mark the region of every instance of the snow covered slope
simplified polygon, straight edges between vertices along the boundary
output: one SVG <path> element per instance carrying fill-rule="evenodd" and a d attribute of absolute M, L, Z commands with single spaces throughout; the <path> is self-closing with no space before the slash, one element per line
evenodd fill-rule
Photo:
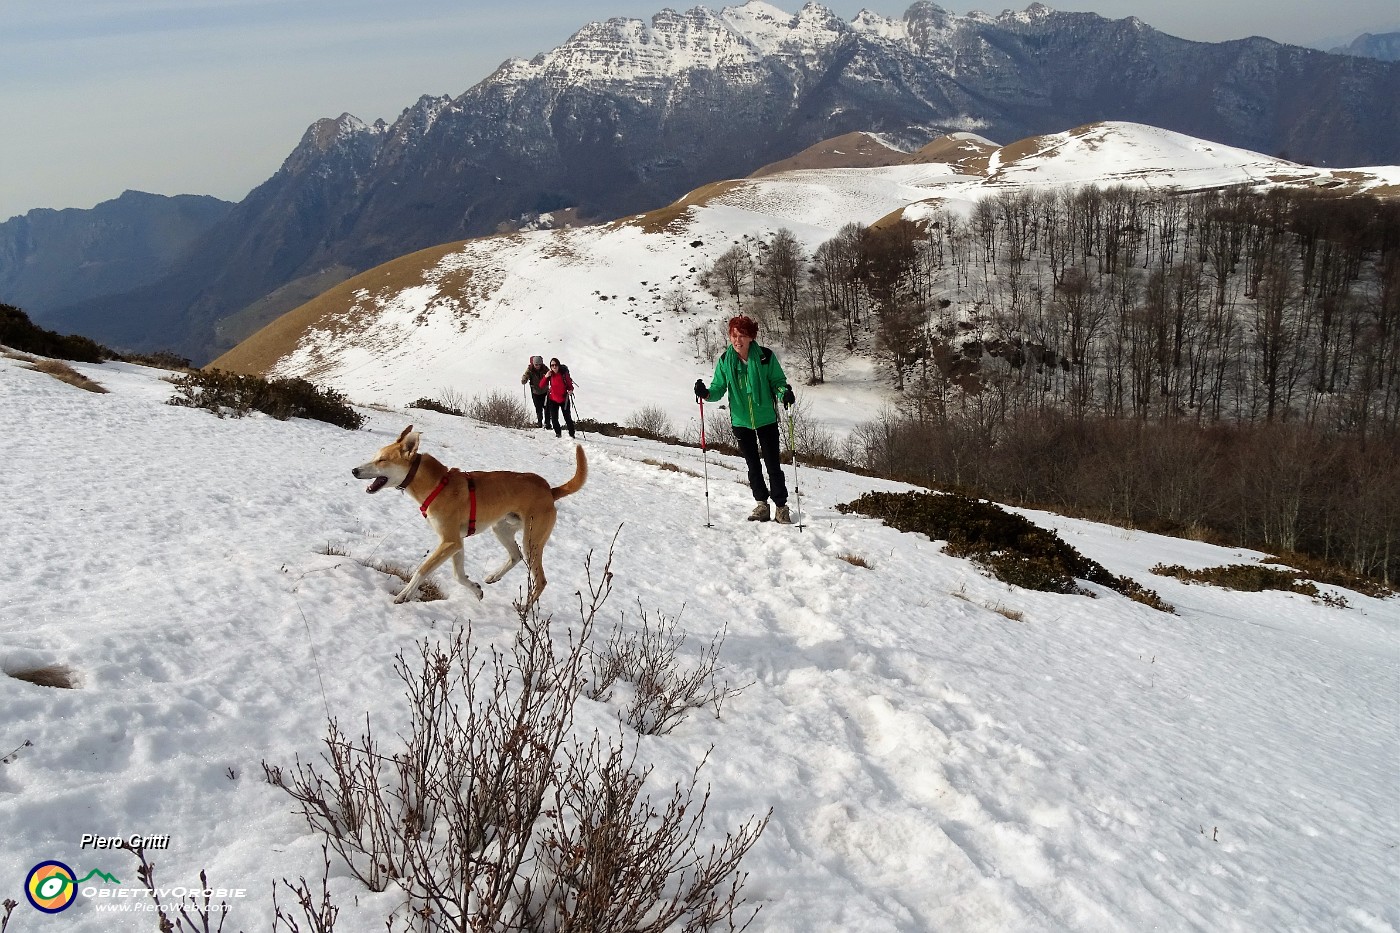
<path fill-rule="evenodd" d="M 710 754 L 701 780 L 712 784 L 707 840 L 772 807 L 772 822 L 746 862 L 755 933 L 1203 930 L 1385 930 L 1399 927 L 1400 827 L 1400 605 L 1346 592 L 1346 610 L 1287 593 L 1239 594 L 1150 575 L 1156 562 L 1212 567 L 1261 555 L 1028 512 L 1088 556 L 1157 590 L 1180 611 L 1169 616 L 1092 586 L 1098 598 L 1021 591 L 986 578 L 930 541 L 833 508 L 865 491 L 899 487 L 865 477 L 799 468 L 806 529 L 743 522 L 751 502 L 737 461 L 712 454 L 707 462 L 714 528 L 706 529 L 701 452 L 629 439 L 586 438 L 589 484 L 561 504 L 543 602 L 559 639 L 576 618 L 586 554 L 598 561 L 619 529 L 612 596 L 599 625 L 637 631 L 637 608 L 682 619 L 687 667 L 722 628 L 724 677 L 743 689 L 716 718 L 698 712 L 669 735 L 640 740 L 639 764 L 656 766 L 649 787 L 662 794 Z M 542 431 L 514 432 L 426 411 L 368 410 L 369 429 L 353 433 L 313 421 L 233 420 L 163 404 L 173 392 L 160 371 L 118 364 L 76 367 L 111 391 L 91 395 L 0 356 L 0 419 L 13 485 L 0 524 L 10 562 L 0 585 L 0 672 L 64 664 L 80 682 L 70 691 L 0 677 L 0 896 L 18 899 L 8 933 L 150 931 L 156 922 L 135 900 L 82 895 L 61 917 L 42 916 L 24 901 L 25 875 L 47 858 L 117 877 L 84 888 L 138 889 L 130 857 L 81 845 L 82 835 L 168 835 L 169 848 L 152 852 L 163 885 L 238 887 L 225 930 L 267 931 L 273 879 L 321 876 L 321 847 L 284 793 L 263 782 L 262 762 L 318 761 L 328 714 L 357 731 L 367 717 L 387 742 L 406 714 L 392 655 L 470 625 L 479 645 L 509 646 L 521 568 L 476 601 L 441 571 L 446 601 L 391 605 L 392 581 L 359 561 L 418 562 L 430 543 L 414 504 L 391 492 L 368 497 L 349 471 L 411 421 L 424 431 L 425 450 L 458 467 L 532 470 L 557 483 L 572 471 L 573 446 Z M 382 933 L 397 897 L 373 893 L 333 867 L 338 933 Z M 574 731 L 616 735 L 616 707 L 583 700 Z M 466 569 L 477 578 L 501 556 L 491 535 L 467 541 Z"/>
<path fill-rule="evenodd" d="M 221 369 L 305 378 L 337 388 L 358 402 L 398 405 L 450 391 L 468 397 L 498 390 L 514 392 L 529 355 L 558 356 L 573 368 L 580 412 L 586 417 L 622 423 L 643 404 L 666 408 L 679 429 L 694 419 L 693 381 L 711 375 L 713 358 L 700 359 L 692 332 L 700 326 L 719 336 L 734 307 L 711 296 L 700 285 L 700 273 L 733 244 L 768 239 L 777 228 L 790 228 L 809 253 L 851 220 L 870 224 L 899 211 L 916 218 L 937 207 L 966 211 L 980 198 L 1009 190 L 1094 182 L 1192 190 L 1234 184 L 1342 187 L 1355 191 L 1400 191 L 1400 166 L 1345 171 L 1312 168 L 1138 124 L 1104 122 L 995 149 L 974 135 L 959 134 L 908 155 L 906 164 L 859 168 L 814 168 L 708 185 L 663 210 L 598 227 L 530 232 L 467 241 L 426 250 L 370 270 L 285 316 L 211 364 Z M 836 360 L 825 384 L 804 392 L 816 417 L 839 433 L 872 417 L 894 397 L 867 358 Z M 865 161 L 881 145 L 868 139 L 850 145 L 851 158 Z M 809 158 L 829 164 L 842 147 L 824 146 Z M 787 360 L 790 377 L 799 375 L 795 360 Z"/>

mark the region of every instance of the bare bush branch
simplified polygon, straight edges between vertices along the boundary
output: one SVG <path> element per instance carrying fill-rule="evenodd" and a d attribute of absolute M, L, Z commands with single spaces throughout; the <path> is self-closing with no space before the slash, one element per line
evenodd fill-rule
<path fill-rule="evenodd" d="M 656 929 L 684 920 L 684 930 L 700 930 L 718 918 L 732 923 L 744 881 L 736 866 L 767 823 L 753 819 L 702 856 L 698 846 L 706 802 L 695 802 L 696 778 L 676 787 L 668 804 L 655 809 L 641 791 L 648 773 L 623 754 L 620 742 L 603 746 L 596 737 L 585 746 L 571 738 L 576 704 L 585 687 L 584 667 L 595 619 L 612 590 L 612 547 L 599 575 L 587 559 L 587 587 L 578 593 L 580 621 L 556 642 L 549 617 L 540 618 L 537 605 L 516 604 L 519 625 L 510 650 L 476 647 L 469 627 L 444 642 L 421 643 L 416 660 L 397 655 L 394 666 L 404 685 L 411 717 L 399 752 L 383 754 L 367 720 L 361 737 L 350 740 L 333 719 L 329 724 L 322 770 L 297 762 L 291 775 L 264 761 L 266 778 L 299 800 L 304 817 L 361 881 L 376 891 L 394 885 L 406 895 L 405 914 L 388 920 L 422 931 Z M 318 900 L 303 878 L 299 885 L 282 882 L 297 900 L 312 933 L 330 929 L 336 915 L 324 883 Z M 729 690 L 673 689 L 655 722 L 669 724 L 701 698 L 717 707 Z M 579 900 L 576 860 L 598 881 L 590 891 L 611 890 L 624 900 L 601 905 L 592 893 Z M 644 917 L 645 926 L 597 926 L 593 917 Z M 300 933 L 300 924 L 278 912 L 292 933 Z M 655 635 L 660 652 L 675 633 Z M 705 657 L 712 673 L 718 638 Z"/>
<path fill-rule="evenodd" d="M 623 720 L 643 735 L 667 734 L 686 718 L 691 709 L 711 707 L 718 718 L 724 701 L 743 690 L 715 680 L 720 667 L 717 657 L 728 628 L 722 629 L 701 652 L 699 660 L 689 669 L 682 668 L 678 655 L 687 635 L 678 625 L 679 615 L 674 620 L 658 614 L 654 623 L 646 610 L 639 605 L 641 632 L 625 632 L 620 626 L 614 629 L 603 649 L 590 655 L 591 677 L 586 692 L 591 699 L 607 700 L 619 680 L 628 682 L 634 690 L 623 715 Z"/>
<path fill-rule="evenodd" d="M 293 897 L 306 923 L 306 933 L 333 933 L 336 919 L 339 911 L 331 899 L 328 882 L 330 863 L 328 847 L 323 844 L 323 869 L 319 895 L 314 893 L 308 880 L 303 876 L 294 884 L 283 878 L 281 884 Z M 273 887 L 273 908 L 274 912 L 273 933 L 282 929 L 284 924 L 289 933 L 302 933 L 303 928 L 294 917 L 284 913 L 277 901 L 277 887 Z"/>
<path fill-rule="evenodd" d="M 740 860 L 758 839 L 772 813 L 748 822 L 703 854 L 698 843 L 708 806 L 708 789 L 696 800 L 700 762 L 686 783 L 677 782 L 662 806 L 642 791 L 652 768 L 636 768 L 636 748 L 629 753 L 619 740 L 603 748 L 596 735 L 591 743 L 570 753 L 565 776 L 556 789 L 552 824 L 543 841 L 543 860 L 554 880 L 555 930 L 560 932 L 614 930 L 660 933 L 683 921 L 685 930 L 703 930 L 720 920 L 730 920 L 743 901 L 739 896 L 745 879 L 737 871 Z"/>

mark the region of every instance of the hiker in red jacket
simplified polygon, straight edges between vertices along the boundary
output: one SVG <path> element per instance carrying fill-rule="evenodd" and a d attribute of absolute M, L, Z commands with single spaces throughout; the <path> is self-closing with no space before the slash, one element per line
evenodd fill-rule
<path fill-rule="evenodd" d="M 566 366 L 562 365 L 557 358 L 551 358 L 549 365 L 549 372 L 540 381 L 539 385 L 546 390 L 548 397 L 546 404 L 546 425 L 553 428 L 557 437 L 563 437 L 558 415 L 562 409 L 570 438 L 575 438 L 575 429 L 568 401 L 570 392 L 575 388 Z"/>

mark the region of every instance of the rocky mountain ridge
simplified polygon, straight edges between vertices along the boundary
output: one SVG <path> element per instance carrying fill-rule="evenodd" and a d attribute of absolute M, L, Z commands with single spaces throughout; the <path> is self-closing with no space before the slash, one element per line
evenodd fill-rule
<path fill-rule="evenodd" d="M 587 25 L 559 48 L 526 61 L 514 59 L 456 99 L 423 97 L 391 124 L 366 124 L 349 115 L 315 123 L 275 176 L 253 191 L 161 281 L 125 295 L 97 297 L 35 318 L 136 350 L 167 343 L 200 361 L 238 339 L 219 323 L 244 310 L 244 330 L 293 307 L 302 293 L 416 249 L 534 223 L 538 215 L 567 209 L 583 219 L 604 220 L 657 207 L 706 182 L 741 176 L 822 140 L 857 130 L 877 133 L 911 150 L 947 133 L 963 130 L 1003 142 L 1103 119 L 1133 120 L 1236 146 L 1334 166 L 1400 162 L 1400 66 L 1251 39 L 1213 45 L 1176 39 L 1131 18 L 1118 21 L 1034 5 L 1019 13 L 957 15 L 920 0 L 900 20 L 864 13 L 847 23 L 814 2 L 792 15 L 759 0 L 735 8 L 660 12 L 649 21 L 617 19 Z M 266 298 L 282 288 L 285 301 Z"/>
<path fill-rule="evenodd" d="M 1364 33 L 1346 45 L 1330 50 L 1334 53 L 1364 57 L 1390 62 L 1400 61 L 1400 31 L 1383 33 Z"/>
<path fill-rule="evenodd" d="M 118 197 L 87 209 L 36 209 L 0 222 L 0 300 L 23 307 L 58 308 L 97 294 L 122 293 L 160 278 L 196 241 L 234 207 L 232 203 L 206 196 L 184 195 L 172 197 L 128 190 Z"/>

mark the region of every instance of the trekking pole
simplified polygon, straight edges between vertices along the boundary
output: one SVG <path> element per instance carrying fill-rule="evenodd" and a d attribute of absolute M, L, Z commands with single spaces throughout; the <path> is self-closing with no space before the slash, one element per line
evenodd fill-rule
<path fill-rule="evenodd" d="M 794 476 L 793 480 L 798 509 L 798 519 L 797 526 L 800 532 L 804 527 L 802 523 L 804 515 L 802 508 L 802 501 L 798 471 L 798 465 L 797 450 L 795 444 L 794 418 L 790 407 L 788 407 L 789 448 L 792 459 Z"/>
<path fill-rule="evenodd" d="M 575 400 L 573 390 L 569 390 L 567 394 L 567 402 L 571 416 L 574 420 L 579 432 L 583 433 L 582 427 L 577 424 L 581 419 L 578 414 Z"/>
<path fill-rule="evenodd" d="M 706 440 L 705 432 L 704 399 L 697 397 L 700 413 L 700 440 L 704 465 L 704 488 L 706 516 L 705 528 L 713 528 L 710 518 L 710 503 L 708 485 L 708 466 Z"/>

